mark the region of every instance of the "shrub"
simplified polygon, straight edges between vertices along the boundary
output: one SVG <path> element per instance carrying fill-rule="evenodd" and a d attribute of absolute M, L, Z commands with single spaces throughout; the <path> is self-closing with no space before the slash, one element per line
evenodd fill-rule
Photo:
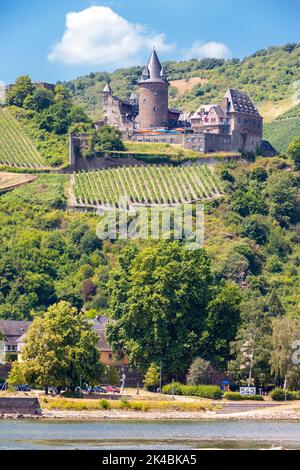
<path fill-rule="evenodd" d="M 131 402 L 130 404 L 130 408 L 134 411 L 141 411 L 145 412 L 149 410 L 150 407 L 149 404 L 142 402 Z"/>
<path fill-rule="evenodd" d="M 100 409 L 107 410 L 109 410 L 111 408 L 110 404 L 107 400 L 103 399 L 99 401 L 99 405 Z"/>
<path fill-rule="evenodd" d="M 218 386 L 208 385 L 199 385 L 197 386 L 185 385 L 178 383 L 173 384 L 174 395 L 195 396 L 203 398 L 221 399 L 223 394 L 222 390 Z M 162 392 L 165 394 L 172 394 L 172 384 L 168 384 L 163 387 Z"/>
<path fill-rule="evenodd" d="M 155 391 L 155 390 L 158 386 L 160 382 L 160 374 L 159 367 L 154 363 L 152 363 L 149 367 L 146 373 L 144 380 L 144 387 L 146 390 Z"/>
<path fill-rule="evenodd" d="M 120 402 L 120 408 L 123 409 L 131 409 L 131 404 L 127 399 L 123 399 L 123 397 Z"/>
<path fill-rule="evenodd" d="M 287 390 L 286 393 L 284 389 L 277 387 L 279 388 L 275 388 L 270 394 L 270 397 L 275 401 L 279 401 L 292 400 L 296 399 L 296 393 L 298 392 L 292 392 Z"/>
<path fill-rule="evenodd" d="M 231 401 L 254 400 L 252 401 L 264 401 L 264 399 L 262 395 L 256 395 L 246 396 L 242 395 L 238 392 L 227 392 L 224 394 L 224 398 Z"/>

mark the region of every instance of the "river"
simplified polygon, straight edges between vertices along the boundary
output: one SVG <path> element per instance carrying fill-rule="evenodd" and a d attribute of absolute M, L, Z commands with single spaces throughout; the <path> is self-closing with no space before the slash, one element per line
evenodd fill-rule
<path fill-rule="evenodd" d="M 2 420 L 0 424 L 0 449 L 96 449 L 109 450 L 123 449 L 168 450 L 212 448 L 225 449 L 249 449 L 270 448 L 274 445 L 292 449 L 300 449 L 300 422 L 291 422 L 267 421 L 263 422 L 253 421 L 167 421 L 160 422 L 156 421 L 100 421 L 96 422 L 34 421 Z"/>

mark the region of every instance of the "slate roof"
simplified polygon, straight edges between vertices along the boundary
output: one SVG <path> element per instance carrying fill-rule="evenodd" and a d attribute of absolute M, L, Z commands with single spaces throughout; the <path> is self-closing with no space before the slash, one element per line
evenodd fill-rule
<path fill-rule="evenodd" d="M 224 117 L 224 113 L 221 107 L 218 105 L 210 104 L 212 105 L 201 105 L 196 112 L 192 115 L 192 119 L 198 118 L 204 114 L 208 115 L 212 108 L 219 117 Z"/>
<path fill-rule="evenodd" d="M 103 90 L 103 93 L 111 93 L 112 91 L 108 83 L 107 82 Z"/>
<path fill-rule="evenodd" d="M 225 98 L 228 98 L 230 104 L 230 108 L 229 111 L 232 112 L 238 112 L 251 115 L 260 116 L 258 111 L 256 107 L 255 107 L 247 93 L 239 91 L 239 90 L 230 89 L 225 93 Z"/>
<path fill-rule="evenodd" d="M 104 316 L 100 317 L 98 317 L 94 320 L 91 320 L 93 327 L 94 330 L 97 334 L 99 338 L 98 344 L 98 348 L 103 352 L 112 352 L 112 348 L 111 347 L 108 343 L 106 339 L 105 330 L 106 327 L 109 322 L 109 318 Z"/>
<path fill-rule="evenodd" d="M 4 320 L 0 320 L 0 331 L 4 337 L 21 337 L 28 329 L 32 322 L 24 321 Z"/>
<path fill-rule="evenodd" d="M 164 69 L 161 64 L 159 60 L 155 49 L 153 49 L 152 53 L 147 65 L 144 67 L 141 79 L 141 83 L 146 81 L 151 82 L 164 82 L 164 84 L 167 80 L 165 76 Z"/>
<path fill-rule="evenodd" d="M 4 320 L 0 320 L 0 333 L 3 335 L 5 343 L 9 346 L 16 346 L 19 338 L 25 334 L 32 323 L 33 322 L 24 321 Z"/>

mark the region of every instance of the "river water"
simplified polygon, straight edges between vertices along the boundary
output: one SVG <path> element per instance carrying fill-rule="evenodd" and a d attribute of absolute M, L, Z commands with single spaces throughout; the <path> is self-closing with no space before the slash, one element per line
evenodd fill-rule
<path fill-rule="evenodd" d="M 109 450 L 123 449 L 168 450 L 212 448 L 225 449 L 251 449 L 270 448 L 274 446 L 280 446 L 291 449 L 300 449 L 300 422 L 294 422 L 264 421 L 266 422 L 250 421 L 165 421 L 161 422 L 153 421 L 105 421 L 91 422 L 33 421 L 1 420 L 0 425 L 0 449 L 94 449 Z"/>

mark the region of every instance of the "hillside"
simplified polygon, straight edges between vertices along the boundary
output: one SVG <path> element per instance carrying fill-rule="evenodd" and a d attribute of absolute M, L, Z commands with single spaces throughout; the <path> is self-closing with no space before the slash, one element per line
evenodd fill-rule
<path fill-rule="evenodd" d="M 83 172 L 75 174 L 72 186 L 76 205 L 94 207 L 120 207 L 128 202 L 140 205 L 178 205 L 195 201 L 212 199 L 219 196 L 222 191 L 220 183 L 207 166 L 193 166 L 180 168 L 164 166 L 150 166 L 148 167 L 134 167 L 88 172 Z"/>
<path fill-rule="evenodd" d="M 47 166 L 45 161 L 31 141 L 13 116 L 6 110 L 0 109 L 0 165 L 6 165 L 12 167 L 23 167 L 32 168 L 32 169 L 45 167 Z"/>
<path fill-rule="evenodd" d="M 285 152 L 289 144 L 295 137 L 300 136 L 300 104 L 297 105 L 285 113 L 281 115 L 273 121 L 265 124 L 264 129 L 264 134 L 266 139 L 270 141 L 273 146 L 280 152 Z"/>
<path fill-rule="evenodd" d="M 218 59 L 194 59 L 187 61 L 163 63 L 166 73 L 171 83 L 170 93 L 171 105 L 186 110 L 194 110 L 201 104 L 213 102 L 221 98 L 228 87 L 241 89 L 249 93 L 254 102 L 264 111 L 265 110 L 269 120 L 273 117 L 270 109 L 279 103 L 284 102 L 284 111 L 294 104 L 292 98 L 295 94 L 295 84 L 300 78 L 299 62 L 300 58 L 300 44 L 288 44 L 281 47 L 272 47 L 258 51 L 252 55 L 241 60 L 237 59 L 231 59 L 226 61 Z M 116 95 L 124 99 L 129 97 L 131 90 L 135 88 L 142 71 L 142 67 L 131 67 L 124 69 L 120 69 L 112 73 L 100 72 L 94 72 L 66 83 L 78 103 L 83 104 L 91 116 L 98 119 L 102 114 L 101 93 L 105 83 L 109 81 Z M 267 103 L 267 110 L 263 105 Z"/>

